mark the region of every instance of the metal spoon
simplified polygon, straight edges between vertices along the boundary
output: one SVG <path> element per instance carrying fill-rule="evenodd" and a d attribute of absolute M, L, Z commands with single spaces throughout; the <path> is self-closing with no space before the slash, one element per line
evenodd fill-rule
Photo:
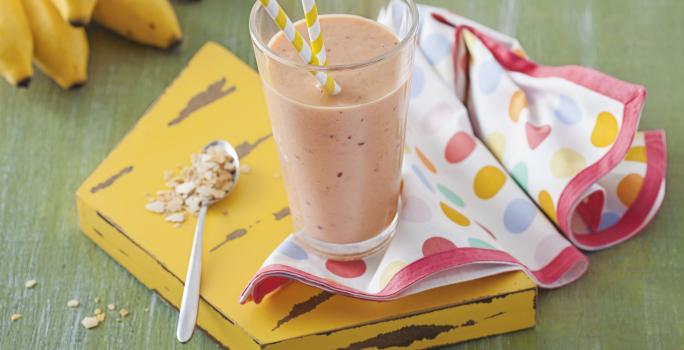
<path fill-rule="evenodd" d="M 185 343 L 191 339 L 195 328 L 197 317 L 199 302 L 203 234 L 205 217 L 209 206 L 218 201 L 208 203 L 202 203 L 199 214 L 193 242 L 191 254 L 184 287 L 176 333 L 178 341 Z M 217 145 L 223 148 L 233 159 L 233 163 L 235 167 L 235 171 L 233 175 L 233 185 L 223 198 L 227 197 L 234 188 L 237 183 L 239 175 L 239 158 L 237 153 L 233 146 L 226 141 L 218 140 L 205 145 L 203 152 L 212 147 Z"/>

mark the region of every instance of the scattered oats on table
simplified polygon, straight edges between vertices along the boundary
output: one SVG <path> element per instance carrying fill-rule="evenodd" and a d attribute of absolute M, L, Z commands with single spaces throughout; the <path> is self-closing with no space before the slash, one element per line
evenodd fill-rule
<path fill-rule="evenodd" d="M 25 282 L 25 287 L 28 288 L 32 288 L 36 286 L 37 285 L 37 281 L 34 279 L 32 279 Z"/>
<path fill-rule="evenodd" d="M 177 213 L 174 213 L 166 216 L 165 219 L 167 221 L 175 223 L 181 223 L 185 221 L 185 214 L 181 212 Z"/>
<path fill-rule="evenodd" d="M 22 319 L 22 315 L 17 313 L 18 314 L 13 314 L 10 316 L 10 320 L 12 321 L 16 321 L 20 319 L 21 317 Z"/>
<path fill-rule="evenodd" d="M 97 317 L 93 316 L 87 316 L 82 319 L 81 323 L 84 328 L 89 329 L 94 328 L 98 326 L 100 322 Z"/>
<path fill-rule="evenodd" d="M 240 167 L 240 172 L 246 174 L 250 172 L 252 167 L 246 164 L 242 164 Z"/>
<path fill-rule="evenodd" d="M 103 313 L 101 309 L 100 308 L 96 308 L 94 311 L 94 315 L 98 315 Z"/>
<path fill-rule="evenodd" d="M 102 313 L 95 315 L 96 319 L 100 322 L 104 322 L 105 318 L 106 318 L 106 314 Z"/>
<path fill-rule="evenodd" d="M 67 301 L 67 306 L 71 308 L 76 308 L 80 306 L 80 304 L 79 300 L 75 299 L 74 299 Z"/>
<path fill-rule="evenodd" d="M 111 303 L 107 305 L 108 310 L 114 310 L 115 308 L 115 304 Z"/>
<path fill-rule="evenodd" d="M 185 212 L 194 215 L 198 214 L 202 203 L 216 201 L 225 197 L 232 187 L 236 169 L 234 164 L 234 160 L 222 147 L 216 146 L 208 149 L 202 153 L 192 155 L 192 166 L 182 168 L 178 174 L 171 171 L 165 171 L 163 177 L 168 189 L 157 191 L 156 197 L 144 206 L 148 211 L 163 215 L 166 221 L 174 223 L 177 227 L 186 220 Z"/>
<path fill-rule="evenodd" d="M 164 213 L 165 209 L 164 203 L 163 203 L 159 201 L 152 201 L 145 206 L 146 209 L 155 213 Z"/>
<path fill-rule="evenodd" d="M 94 298 L 94 302 L 96 303 L 100 303 L 100 299 L 101 300 L 99 296 L 97 296 Z"/>
<path fill-rule="evenodd" d="M 122 318 L 127 316 L 129 313 L 129 311 L 127 309 L 123 308 L 119 310 L 119 314 Z"/>

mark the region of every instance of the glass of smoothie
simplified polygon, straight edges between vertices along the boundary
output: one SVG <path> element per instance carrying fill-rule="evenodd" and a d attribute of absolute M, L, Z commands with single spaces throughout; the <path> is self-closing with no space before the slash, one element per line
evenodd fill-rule
<path fill-rule="evenodd" d="M 400 206 L 401 170 L 410 84 L 418 20 L 418 13 L 412 0 L 389 0 L 379 1 L 357 0 L 317 0 L 320 26 L 328 62 L 327 66 L 309 65 L 301 59 L 292 45 L 257 1 L 250 14 L 250 31 L 281 164 L 296 240 L 306 249 L 324 257 L 342 260 L 356 259 L 383 250 L 394 235 Z M 309 41 L 301 0 L 278 0 L 304 39 Z M 326 93 L 312 76 L 311 72 L 322 72 L 330 75 L 341 87 L 341 92 L 334 96 Z M 391 2 L 394 18 L 403 18 L 395 31 L 376 21 L 381 12 L 386 10 Z"/>

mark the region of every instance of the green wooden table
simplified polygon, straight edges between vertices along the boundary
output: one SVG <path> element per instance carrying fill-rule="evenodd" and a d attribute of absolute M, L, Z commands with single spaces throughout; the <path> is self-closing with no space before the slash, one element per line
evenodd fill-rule
<path fill-rule="evenodd" d="M 90 82 L 79 91 L 63 91 L 39 73 L 29 90 L 16 90 L 0 82 L 0 307 L 0 349 L 113 348 L 181 348 L 174 336 L 177 312 L 143 286 L 78 231 L 74 191 L 206 40 L 218 41 L 254 67 L 247 21 L 251 0 L 214 1 L 174 2 L 186 37 L 180 53 L 163 52 L 130 43 L 98 27 L 89 28 L 91 52 Z M 655 221 L 640 236 L 610 250 L 589 254 L 592 265 L 584 278 L 562 289 L 542 292 L 538 302 L 538 326 L 534 329 L 472 341 L 452 348 L 469 349 L 513 348 L 574 349 L 681 348 L 684 341 L 684 240 L 676 218 L 684 212 L 684 154 L 682 138 L 684 131 L 684 1 L 678 0 L 449 0 L 428 2 L 445 7 L 519 38 L 530 55 L 543 64 L 557 65 L 575 63 L 590 66 L 615 76 L 647 86 L 649 95 L 640 128 L 662 128 L 667 130 L 669 154 L 667 199 Z M 110 301 L 132 312 L 122 323 L 109 320 L 96 329 L 87 331 L 78 324 L 84 315 L 92 313 L 94 297 L 101 297 L 101 309 Z M 201 332 L 185 348 L 217 348 L 216 344 Z M 70 298 L 80 298 L 82 306 L 74 311 L 65 306 Z M 38 284 L 34 289 L 24 289 L 24 281 L 37 278 Z M 11 323 L 10 314 L 20 312 L 24 317 Z"/>

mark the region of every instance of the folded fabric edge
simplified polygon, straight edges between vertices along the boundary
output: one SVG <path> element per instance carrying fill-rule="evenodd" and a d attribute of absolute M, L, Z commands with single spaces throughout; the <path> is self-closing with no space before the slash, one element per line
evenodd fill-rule
<path fill-rule="evenodd" d="M 429 12 L 431 17 L 441 23 L 454 28 L 457 26 L 444 16 L 449 16 L 466 25 L 471 26 L 477 26 L 482 33 L 493 38 L 498 42 L 511 48 L 520 48 L 522 47 L 517 38 L 508 35 L 483 24 L 445 9 L 424 5 L 419 5 L 419 7 L 425 7 L 427 12 Z"/>
<path fill-rule="evenodd" d="M 637 234 L 652 221 L 663 202 L 665 190 L 665 179 L 667 160 L 667 152 L 664 130 L 654 130 L 644 132 L 647 164 L 647 168 L 642 187 L 634 203 L 625 213 L 619 222 L 605 230 L 589 234 L 570 234 L 570 240 L 580 248 L 586 250 L 598 250 L 613 246 L 623 242 Z"/>
<path fill-rule="evenodd" d="M 542 66 L 515 53 L 487 37 L 474 28 L 467 26 L 459 26 L 456 31 L 456 41 L 460 36 L 462 31 L 467 30 L 474 34 L 492 53 L 497 61 L 507 69 L 540 78 L 555 77 L 565 79 L 618 101 L 624 105 L 623 122 L 615 142 L 604 156 L 596 162 L 578 173 L 570 181 L 561 194 L 557 206 L 557 212 L 558 224 L 562 232 L 571 238 L 570 215 L 575 205 L 582 199 L 582 195 L 590 186 L 608 173 L 623 160 L 634 138 L 646 95 L 646 89 L 642 86 L 626 82 L 589 68 L 577 66 L 564 66 L 556 67 Z"/>
<path fill-rule="evenodd" d="M 532 279 L 542 288 L 556 288 L 572 282 L 577 279 L 587 270 L 589 263 L 587 258 L 573 246 L 568 246 L 559 253 L 554 259 L 541 269 L 534 271 L 529 269 L 509 254 L 502 251 L 479 248 L 459 248 L 442 252 L 422 258 L 408 265 L 398 272 L 379 293 L 373 294 L 353 289 L 335 282 L 322 278 L 289 266 L 278 264 L 271 265 L 261 269 L 249 283 L 240 295 L 240 303 L 243 304 L 250 300 L 260 303 L 264 296 L 276 290 L 290 280 L 296 280 L 308 285 L 334 293 L 362 299 L 378 301 L 387 301 L 400 297 L 405 290 L 437 273 L 473 264 L 498 264 L 515 265 Z"/>
<path fill-rule="evenodd" d="M 557 223 L 563 233 L 570 238 L 572 242 L 582 249 L 597 250 L 620 243 L 637 234 L 646 224 L 634 217 L 644 217 L 653 212 L 651 218 L 656 214 L 646 205 L 640 203 L 639 208 L 632 210 L 626 223 L 607 230 L 611 232 L 593 234 L 586 237 L 575 237 L 570 226 L 571 216 L 586 190 L 609 172 L 622 161 L 632 143 L 646 96 L 646 89 L 642 86 L 626 82 L 589 68 L 571 65 L 567 66 L 553 67 L 540 65 L 520 55 L 468 25 L 456 25 L 440 14 L 433 13 L 432 17 L 445 24 L 456 28 L 454 41 L 458 42 L 462 30 L 467 30 L 476 35 L 491 52 L 499 63 L 507 69 L 540 78 L 551 77 L 562 78 L 621 102 L 624 106 L 623 124 L 613 145 L 603 157 L 573 177 L 560 196 L 557 207 Z M 661 203 L 655 203 L 659 188 L 664 186 L 664 170 L 666 159 L 664 152 L 664 141 L 661 141 L 663 152 L 654 151 L 659 159 L 656 165 L 662 175 L 659 180 L 656 175 L 652 177 L 647 190 L 643 194 L 649 199 L 648 203 L 659 207 Z M 652 146 L 658 136 L 651 134 Z"/>

